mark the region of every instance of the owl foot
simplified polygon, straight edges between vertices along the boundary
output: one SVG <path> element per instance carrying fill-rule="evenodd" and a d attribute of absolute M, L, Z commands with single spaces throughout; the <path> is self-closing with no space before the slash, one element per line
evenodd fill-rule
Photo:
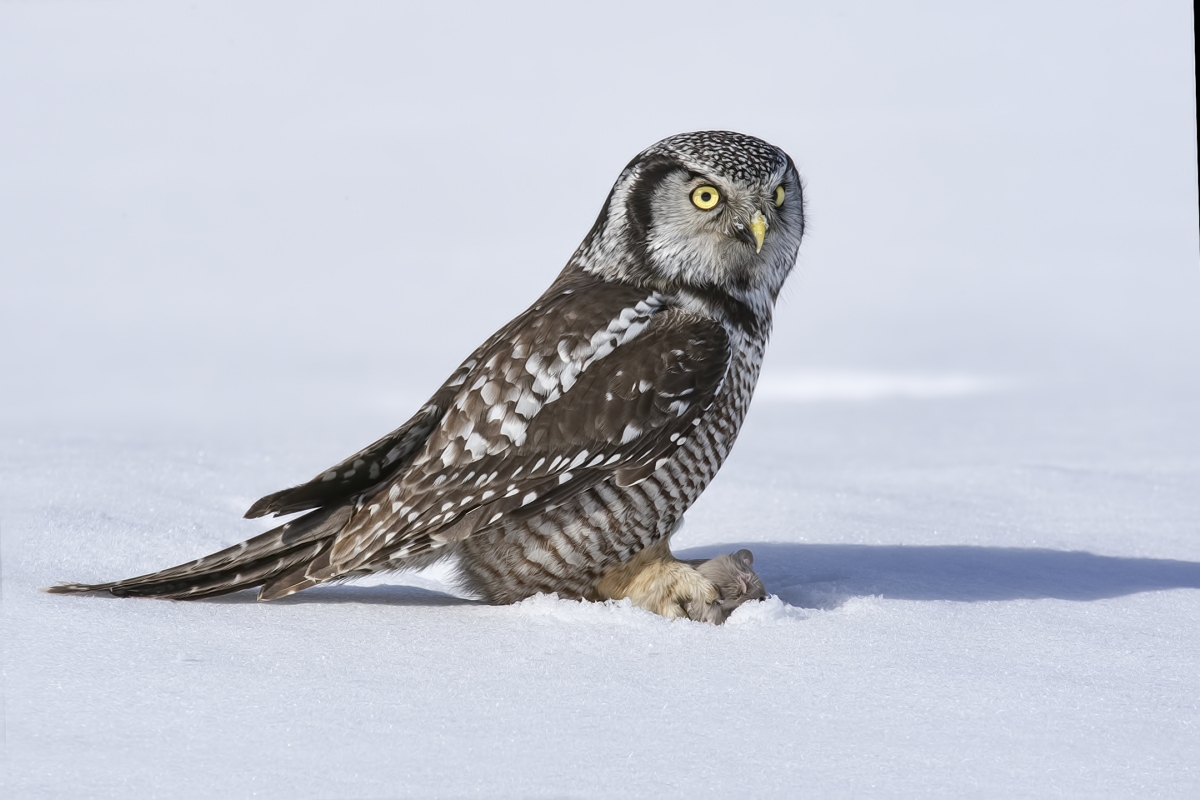
<path fill-rule="evenodd" d="M 705 561 L 680 561 L 671 554 L 667 541 L 663 540 L 639 552 L 630 561 L 610 569 L 596 585 L 597 592 L 607 599 L 629 598 L 633 604 L 668 618 L 686 617 L 693 620 L 715 624 L 722 624 L 735 609 L 747 600 L 765 598 L 765 591 L 761 581 L 752 569 L 753 557 L 748 549 Z"/>

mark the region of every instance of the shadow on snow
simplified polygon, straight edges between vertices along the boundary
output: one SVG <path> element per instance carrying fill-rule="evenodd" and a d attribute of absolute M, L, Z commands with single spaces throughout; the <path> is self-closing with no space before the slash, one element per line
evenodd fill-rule
<path fill-rule="evenodd" d="M 705 558 L 746 547 L 755 554 L 755 566 L 768 590 L 789 604 L 809 608 L 834 608 L 854 596 L 879 595 L 889 599 L 969 602 L 1047 598 L 1081 601 L 1111 598 L 1139 592 L 1200 587 L 1200 563 L 1174 560 L 1101 556 L 1082 551 L 966 546 L 837 545 L 758 542 L 693 548 L 677 555 L 687 558 Z"/>

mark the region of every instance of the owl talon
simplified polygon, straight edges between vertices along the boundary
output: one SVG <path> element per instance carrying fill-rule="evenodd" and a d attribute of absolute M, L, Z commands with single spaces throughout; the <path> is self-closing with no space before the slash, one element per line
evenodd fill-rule
<path fill-rule="evenodd" d="M 722 624 L 737 607 L 751 599 L 764 599 L 766 595 L 762 582 L 753 570 L 753 554 L 746 549 L 705 561 L 681 561 L 674 558 L 665 539 L 638 553 L 633 559 L 610 570 L 597 584 L 598 594 L 609 599 L 630 599 L 633 604 L 668 618 L 685 618 L 716 625 Z"/>

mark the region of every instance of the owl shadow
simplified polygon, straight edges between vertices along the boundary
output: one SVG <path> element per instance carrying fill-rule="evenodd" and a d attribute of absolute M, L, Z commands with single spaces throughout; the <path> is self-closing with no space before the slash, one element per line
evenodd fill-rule
<path fill-rule="evenodd" d="M 1200 563 L 1175 560 L 1102 556 L 1082 551 L 972 546 L 837 545 L 758 542 L 699 547 L 676 553 L 679 558 L 708 558 L 745 547 L 754 553 L 754 566 L 769 593 L 796 607 L 832 610 L 854 597 L 878 595 L 889 599 L 972 602 L 1026 599 L 1099 600 L 1141 592 L 1200 587 Z"/>

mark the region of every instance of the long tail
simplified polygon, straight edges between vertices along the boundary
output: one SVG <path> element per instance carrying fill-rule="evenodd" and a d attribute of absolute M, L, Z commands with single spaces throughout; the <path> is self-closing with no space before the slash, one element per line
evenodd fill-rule
<path fill-rule="evenodd" d="M 327 554 L 337 533 L 345 526 L 350 516 L 350 506 L 316 510 L 230 548 L 172 568 L 116 582 L 95 584 L 64 583 L 46 589 L 50 593 L 68 594 L 107 591 L 116 596 L 196 599 L 215 596 L 261 585 L 260 599 L 272 599 L 283 596 L 313 583 L 300 580 L 310 563 Z"/>

